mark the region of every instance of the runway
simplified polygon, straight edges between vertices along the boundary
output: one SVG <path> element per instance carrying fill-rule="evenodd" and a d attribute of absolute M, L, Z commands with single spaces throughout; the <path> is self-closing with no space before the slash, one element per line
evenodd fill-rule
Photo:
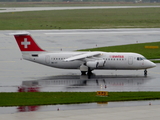
<path fill-rule="evenodd" d="M 1 118 L 1 117 L 4 113 L 7 117 L 8 114 L 14 114 L 26 112 L 32 112 L 34 114 L 35 112 L 35 116 L 39 116 L 37 115 L 41 112 L 54 112 L 59 110 L 60 112 L 74 110 L 84 110 L 99 109 L 103 108 L 104 109 L 109 108 L 107 109 L 112 108 L 127 107 L 144 106 L 156 106 L 160 105 L 160 100 L 147 100 L 145 101 L 133 101 L 117 102 L 104 102 L 90 103 L 76 104 L 54 105 L 44 105 L 40 106 L 36 105 L 32 106 L 22 106 L 6 107 L 0 107 L 0 120 Z M 32 117 L 31 115 L 31 119 L 33 119 Z M 150 104 L 152 105 L 149 105 Z"/>
<path fill-rule="evenodd" d="M 147 8 L 156 7 L 160 7 L 160 6 L 89 6 L 85 7 L 1 7 L 0 13 L 11 12 L 17 12 L 32 11 L 37 11 L 52 10 L 68 10 L 83 9 L 110 9 L 125 8 Z"/>
<path fill-rule="evenodd" d="M 160 105 L 155 105 L 151 106 L 147 105 L 148 106 L 140 106 L 124 107 L 106 108 L 85 109 L 76 110 L 58 111 L 39 112 L 27 112 L 11 114 L 4 114 L 0 115 L 0 119 L 11 120 L 9 119 L 16 120 L 22 119 L 25 120 L 29 120 L 27 119 L 36 120 L 54 120 L 52 119 L 61 120 L 73 120 L 71 119 L 78 120 L 82 119 L 85 120 L 91 119 L 96 120 L 96 119 L 103 120 L 105 119 L 110 120 L 150 120 L 154 118 L 155 119 L 159 119 L 160 115 L 159 113 L 160 111 Z"/>
<path fill-rule="evenodd" d="M 160 91 L 159 76 L 160 78 L 160 68 L 158 63 L 156 68 L 150 69 L 148 71 L 148 77 L 143 77 L 143 70 L 135 71 L 128 71 L 100 70 L 96 70 L 92 72 L 95 74 L 90 77 L 86 76 L 81 76 L 79 70 L 66 70 L 47 67 L 42 65 L 23 60 L 20 52 L 15 40 L 13 36 L 9 36 L 6 34 L 15 32 L 17 31 L 0 31 L 1 42 L 0 47 L 0 53 L 3 57 L 0 58 L 0 92 L 11 92 L 34 91 L 83 91 L 81 92 L 90 91 L 104 90 L 113 91 Z M 106 46 L 120 45 L 125 44 L 131 44 L 149 42 L 153 42 L 160 41 L 160 29 L 102 29 L 96 30 L 34 30 L 28 30 L 39 45 L 44 49 L 50 51 L 61 51 L 59 50 L 67 51 L 74 50 L 97 47 Z"/>

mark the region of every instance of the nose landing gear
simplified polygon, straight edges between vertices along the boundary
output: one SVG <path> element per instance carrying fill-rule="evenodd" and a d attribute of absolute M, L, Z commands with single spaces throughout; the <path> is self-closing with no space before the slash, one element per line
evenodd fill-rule
<path fill-rule="evenodd" d="M 144 72 L 144 76 L 147 76 L 147 70 L 145 68 Z"/>

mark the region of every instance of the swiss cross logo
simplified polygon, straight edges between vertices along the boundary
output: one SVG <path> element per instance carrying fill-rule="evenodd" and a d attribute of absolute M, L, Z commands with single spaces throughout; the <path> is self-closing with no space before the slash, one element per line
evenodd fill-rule
<path fill-rule="evenodd" d="M 24 38 L 24 41 L 20 43 L 22 44 L 20 45 L 24 45 L 24 48 L 27 49 L 29 47 L 27 46 L 31 44 L 28 40 L 27 42 L 27 38 Z"/>

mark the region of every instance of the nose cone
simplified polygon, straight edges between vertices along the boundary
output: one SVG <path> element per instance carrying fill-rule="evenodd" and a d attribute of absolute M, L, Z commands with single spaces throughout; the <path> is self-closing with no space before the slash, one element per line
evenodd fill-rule
<path fill-rule="evenodd" d="M 152 62 L 152 66 L 155 67 L 156 67 L 156 64 Z"/>
<path fill-rule="evenodd" d="M 148 61 L 148 68 L 151 68 L 156 67 L 156 64 L 150 61 Z"/>

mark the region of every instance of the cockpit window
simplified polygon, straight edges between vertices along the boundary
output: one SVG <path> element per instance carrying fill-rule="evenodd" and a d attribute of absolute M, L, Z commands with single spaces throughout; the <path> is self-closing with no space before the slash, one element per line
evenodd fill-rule
<path fill-rule="evenodd" d="M 144 60 L 147 58 L 141 57 L 137 57 L 138 62 L 139 61 Z"/>

